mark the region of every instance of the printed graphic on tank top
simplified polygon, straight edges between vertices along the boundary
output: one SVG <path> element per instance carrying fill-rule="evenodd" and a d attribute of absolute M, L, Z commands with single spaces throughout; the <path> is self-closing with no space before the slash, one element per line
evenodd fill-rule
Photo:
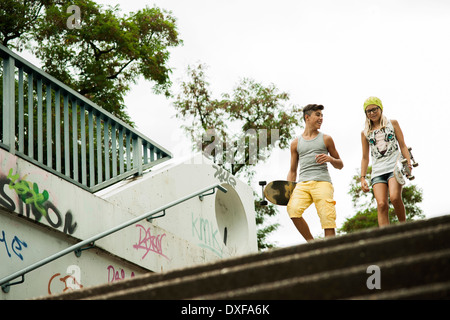
<path fill-rule="evenodd" d="M 394 129 L 390 121 L 389 121 L 385 127 L 380 129 L 375 130 L 370 133 L 367 138 L 370 146 L 372 159 L 372 178 L 388 173 L 393 172 L 397 158 L 399 153 L 399 149 Z"/>
<path fill-rule="evenodd" d="M 394 129 L 390 121 L 389 121 L 385 128 L 375 130 L 369 133 L 368 139 L 371 149 L 371 156 L 375 159 L 379 159 L 384 157 L 388 157 L 392 154 L 398 151 L 398 146 L 397 141 L 395 135 Z"/>

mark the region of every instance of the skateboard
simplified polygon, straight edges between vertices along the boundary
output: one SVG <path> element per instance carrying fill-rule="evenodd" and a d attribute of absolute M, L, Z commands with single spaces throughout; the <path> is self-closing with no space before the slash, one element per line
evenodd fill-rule
<path fill-rule="evenodd" d="M 408 168 L 407 160 L 400 152 L 394 169 L 394 175 L 396 179 L 399 184 L 404 185 L 406 182 L 405 177 L 409 180 L 414 180 L 415 177 L 413 176 L 409 167 Z M 413 156 L 411 152 L 412 148 L 408 146 L 409 156 L 410 154 L 411 163 L 413 167 L 417 167 L 418 163 L 415 161 Z"/>
<path fill-rule="evenodd" d="M 265 199 L 269 200 L 273 204 L 285 206 L 288 204 L 290 197 L 296 185 L 296 182 L 290 181 L 279 180 L 275 180 L 266 185 L 266 181 L 260 181 L 259 184 L 262 188 L 262 198 L 263 200 L 259 203 L 262 205 L 267 205 L 267 201 Z"/>

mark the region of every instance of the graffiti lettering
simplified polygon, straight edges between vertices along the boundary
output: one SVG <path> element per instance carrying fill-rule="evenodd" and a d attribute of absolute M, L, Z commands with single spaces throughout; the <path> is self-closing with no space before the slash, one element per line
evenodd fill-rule
<path fill-rule="evenodd" d="M 28 247 L 27 243 L 21 240 L 16 236 L 15 235 L 11 243 L 11 248 L 14 254 L 23 261 L 23 257 L 21 253 L 22 249 L 22 248 L 26 248 Z M 0 243 L 4 243 L 5 248 L 9 258 L 11 258 L 11 254 L 8 248 L 8 245 L 6 237 L 5 232 L 6 231 L 2 230 L 0 241 Z"/>
<path fill-rule="evenodd" d="M 223 250 L 219 242 L 216 237 L 218 233 L 217 229 L 214 230 L 213 224 L 206 219 L 200 218 L 194 218 L 194 214 L 192 212 L 192 236 L 196 238 L 200 241 L 198 245 L 203 248 L 207 249 L 211 251 L 220 257 L 222 257 L 222 252 Z"/>
<path fill-rule="evenodd" d="M 215 178 L 218 178 L 221 183 L 224 182 L 228 183 L 229 184 L 233 187 L 237 186 L 236 185 L 236 181 L 235 178 L 231 175 L 232 174 L 223 168 L 223 167 L 215 165 L 212 165 L 213 168 L 217 170 L 216 171 L 214 175 Z"/>
<path fill-rule="evenodd" d="M 79 279 L 77 279 L 77 276 L 75 272 L 75 275 L 69 274 L 65 276 L 58 279 L 63 285 L 64 286 L 62 292 L 65 292 L 69 290 L 74 290 L 83 288 L 83 285 L 80 284 Z M 55 273 L 50 279 L 48 283 L 48 294 L 52 295 L 52 289 L 51 291 L 52 283 L 57 277 L 61 276 L 61 274 L 59 273 Z M 61 291 L 59 290 L 55 290 L 59 292 Z M 58 281 L 57 284 L 59 284 Z M 55 291 L 54 289 L 53 292 Z"/>
<path fill-rule="evenodd" d="M 45 208 L 43 207 L 43 203 L 48 200 L 49 196 L 48 192 L 45 190 L 41 193 L 39 193 L 39 188 L 37 184 L 26 181 L 24 176 L 21 180 L 17 181 L 19 178 L 19 174 L 13 175 L 13 170 L 12 167 L 9 171 L 7 178 L 10 179 L 9 188 L 14 189 L 22 201 L 26 204 L 32 204 L 41 214 L 45 216 L 46 214 Z"/>
<path fill-rule="evenodd" d="M 119 271 L 116 271 L 114 267 L 111 265 L 107 267 L 108 271 L 108 282 L 111 283 L 116 281 L 125 279 L 125 272 L 122 268 L 119 275 Z M 131 272 L 131 276 L 129 277 L 133 278 L 135 276 L 134 272 Z"/>
<path fill-rule="evenodd" d="M 10 169 L 7 176 L 0 176 L 0 205 L 11 211 L 15 212 L 17 207 L 19 215 L 26 215 L 29 219 L 32 212 L 35 221 L 40 221 L 43 215 L 52 228 L 58 228 L 62 226 L 64 221 L 63 232 L 65 233 L 72 234 L 75 232 L 77 225 L 73 218 L 72 212 L 68 210 L 65 215 L 63 220 L 61 212 L 58 209 L 49 199 L 49 194 L 47 190 L 39 191 L 39 187 L 36 183 L 32 183 L 25 180 L 26 176 L 20 179 L 19 174 L 13 174 L 13 169 Z M 15 191 L 19 199 L 16 206 L 15 202 L 5 191 L 6 185 L 11 190 Z"/>
<path fill-rule="evenodd" d="M 139 239 L 138 244 L 133 245 L 133 248 L 137 249 L 143 249 L 146 251 L 142 258 L 143 260 L 149 252 L 153 252 L 158 254 L 163 257 L 169 260 L 167 256 L 163 254 L 162 245 L 162 240 L 166 235 L 165 233 L 161 235 L 154 236 L 151 234 L 150 227 L 146 230 L 142 225 L 138 224 L 135 226 L 139 228 Z"/>

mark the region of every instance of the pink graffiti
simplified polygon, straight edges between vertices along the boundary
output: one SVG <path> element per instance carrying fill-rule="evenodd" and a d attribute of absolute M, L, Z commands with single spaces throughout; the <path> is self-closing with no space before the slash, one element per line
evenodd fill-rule
<path fill-rule="evenodd" d="M 108 270 L 108 282 L 111 283 L 116 281 L 125 279 L 125 272 L 122 268 L 119 275 L 119 271 L 116 271 L 114 267 L 111 265 L 107 268 Z M 135 276 L 134 272 L 131 272 L 131 276 L 129 277 L 133 278 Z"/>
<path fill-rule="evenodd" d="M 141 225 L 137 223 L 136 227 L 140 228 L 139 239 L 138 244 L 133 245 L 133 248 L 138 249 L 143 249 L 146 251 L 142 258 L 143 260 L 149 252 L 153 252 L 158 254 L 163 257 L 169 260 L 167 256 L 163 254 L 162 247 L 162 240 L 166 235 L 165 233 L 161 235 L 152 236 L 150 229 L 150 227 L 147 229 Z"/>

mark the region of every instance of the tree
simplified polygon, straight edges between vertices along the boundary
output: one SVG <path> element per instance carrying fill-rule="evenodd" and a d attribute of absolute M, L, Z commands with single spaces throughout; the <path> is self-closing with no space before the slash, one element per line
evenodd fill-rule
<path fill-rule="evenodd" d="M 25 0 L 21 1 L 13 0 L 2 0 L 0 3 L 0 41 L 5 46 L 16 49 L 21 49 L 30 39 L 32 31 L 35 26 L 38 19 L 41 15 L 45 6 L 49 6 L 54 0 Z"/>
<path fill-rule="evenodd" d="M 258 227 L 257 234 L 257 242 L 259 250 L 269 249 L 275 247 L 275 244 L 267 242 L 267 237 L 279 227 L 279 223 L 272 224 L 266 222 L 266 217 L 271 217 L 275 216 L 278 212 L 276 206 L 271 204 L 265 205 L 261 205 L 261 198 L 254 192 L 255 201 L 254 202 L 256 215 L 255 220 Z"/>
<path fill-rule="evenodd" d="M 143 9 L 122 17 L 118 6 L 105 9 L 91 0 L 80 0 L 69 3 L 78 7 L 81 14 L 81 23 L 79 28 L 68 28 L 67 23 L 73 12 L 67 12 L 69 5 L 64 1 L 14 1 L 8 0 L 1 3 L 0 10 L 0 17 L 19 16 L 24 13 L 24 16 L 11 25 L 1 20 L 0 25 L 3 43 L 8 45 L 14 37 L 18 38 L 17 42 L 26 43 L 43 63 L 42 67 L 45 71 L 116 116 L 132 125 L 133 124 L 126 111 L 123 100 L 131 85 L 142 75 L 144 79 L 154 82 L 154 93 L 163 93 L 169 96 L 172 83 L 170 79 L 171 70 L 167 65 L 170 54 L 169 49 L 183 43 L 178 37 L 176 20 L 171 13 L 156 7 Z M 10 43 L 15 48 L 24 46 Z"/>
<path fill-rule="evenodd" d="M 189 80 L 181 83 L 181 91 L 173 105 L 177 111 L 177 117 L 186 121 L 189 125 L 182 126 L 190 137 L 196 149 L 214 157 L 215 161 L 233 174 L 246 179 L 251 184 L 256 164 L 266 159 L 277 143 L 280 148 L 287 148 L 294 135 L 294 128 L 301 125 L 300 109 L 294 105 L 287 105 L 290 96 L 286 93 L 279 91 L 273 84 L 266 86 L 251 79 L 242 79 L 231 94 L 222 94 L 221 99 L 213 99 L 205 73 L 206 66 L 201 64 L 196 67 L 188 67 Z M 260 199 L 256 197 L 255 202 L 258 229 L 258 245 L 260 250 L 274 246 L 265 242 L 268 234 L 276 229 L 277 225 L 264 226 L 264 217 L 276 215 L 277 209 L 273 205 L 259 206 Z"/>
<path fill-rule="evenodd" d="M 342 227 L 337 231 L 347 233 L 378 226 L 377 211 L 376 201 L 372 192 L 364 193 L 361 188 L 359 172 L 357 168 L 357 174 L 353 176 L 350 186 L 350 191 L 348 192 L 352 197 L 352 202 L 353 206 L 357 211 L 355 215 L 349 218 L 347 218 Z M 411 184 L 403 187 L 402 192 L 402 197 L 405 207 L 407 220 L 422 219 L 425 217 L 422 211 L 417 205 L 423 201 L 423 191 L 415 185 Z M 398 220 L 394 212 L 393 207 L 389 207 L 389 217 L 390 223 L 396 223 Z M 366 176 L 370 180 L 372 169 L 369 165 Z"/>

